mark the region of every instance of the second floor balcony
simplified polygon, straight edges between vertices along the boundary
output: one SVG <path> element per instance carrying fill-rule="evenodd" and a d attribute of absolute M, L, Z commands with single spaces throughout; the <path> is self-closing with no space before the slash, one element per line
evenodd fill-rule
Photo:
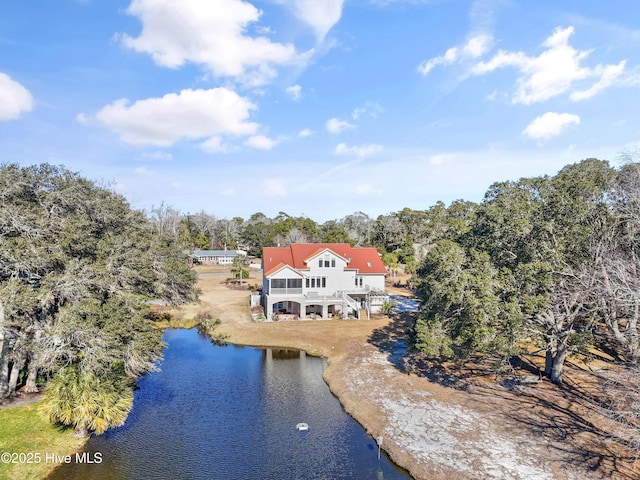
<path fill-rule="evenodd" d="M 269 292 L 270 295 L 295 295 L 302 294 L 302 288 L 295 287 L 287 288 L 289 287 L 279 288 L 274 288 L 272 287 Z"/>

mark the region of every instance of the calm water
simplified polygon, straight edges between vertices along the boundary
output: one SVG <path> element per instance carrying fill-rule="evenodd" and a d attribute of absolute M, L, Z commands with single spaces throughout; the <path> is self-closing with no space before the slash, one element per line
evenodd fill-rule
<path fill-rule="evenodd" d="M 102 464 L 70 464 L 59 468 L 48 478 L 59 479 L 375 479 L 407 479 L 408 475 L 394 466 L 384 455 L 378 461 L 376 444 L 352 418 L 345 413 L 322 379 L 325 361 L 292 351 L 265 350 L 238 346 L 215 347 L 194 330 L 167 330 L 165 338 L 169 345 L 160 371 L 140 379 L 132 412 L 124 426 L 90 439 L 85 448 L 88 458 L 95 458 L 96 451 L 101 454 Z M 300 432 L 294 428 L 299 421 L 309 423 L 309 430 Z"/>

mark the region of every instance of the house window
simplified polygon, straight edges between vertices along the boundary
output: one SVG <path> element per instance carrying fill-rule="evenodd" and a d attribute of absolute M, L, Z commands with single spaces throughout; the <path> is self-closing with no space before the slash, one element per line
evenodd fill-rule
<path fill-rule="evenodd" d="M 315 288 L 316 284 L 315 277 L 313 278 L 311 278 L 311 288 Z"/>
<path fill-rule="evenodd" d="M 310 279 L 308 278 L 306 278 L 305 285 L 306 283 L 306 288 L 309 288 L 310 284 Z"/>
<path fill-rule="evenodd" d="M 335 258 L 331 259 L 331 267 L 335 267 L 336 265 Z"/>
<path fill-rule="evenodd" d="M 359 279 L 359 285 L 361 288 L 363 284 L 363 280 L 361 276 Z"/>
<path fill-rule="evenodd" d="M 284 279 L 271 279 L 271 287 L 274 288 L 286 288 L 286 280 Z"/>
<path fill-rule="evenodd" d="M 321 268 L 322 268 L 323 264 L 323 260 L 321 259 L 319 259 L 318 263 L 318 267 Z"/>
<path fill-rule="evenodd" d="M 326 277 L 322 277 L 322 288 L 326 288 Z"/>
<path fill-rule="evenodd" d="M 355 286 L 358 286 L 358 279 L 359 278 L 355 277 Z"/>
<path fill-rule="evenodd" d="M 287 279 L 287 288 L 296 289 L 302 288 L 302 279 Z"/>

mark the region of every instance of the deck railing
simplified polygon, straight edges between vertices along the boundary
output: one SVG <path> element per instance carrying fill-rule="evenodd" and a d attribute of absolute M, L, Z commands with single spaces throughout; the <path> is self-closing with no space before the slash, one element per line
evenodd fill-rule
<path fill-rule="evenodd" d="M 284 295 L 301 294 L 302 292 L 302 288 L 271 288 L 269 292 L 270 295 Z"/>

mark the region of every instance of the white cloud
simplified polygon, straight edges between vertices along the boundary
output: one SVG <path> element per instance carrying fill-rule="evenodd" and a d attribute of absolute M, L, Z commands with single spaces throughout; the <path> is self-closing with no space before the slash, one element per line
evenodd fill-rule
<path fill-rule="evenodd" d="M 312 130 L 308 129 L 304 128 L 306 129 L 301 130 L 298 134 L 299 137 L 308 137 L 312 135 L 313 135 L 314 132 Z"/>
<path fill-rule="evenodd" d="M 0 121 L 6 121 L 16 119 L 23 113 L 31 111 L 33 107 L 33 98 L 30 92 L 22 85 L 14 80 L 6 74 L 0 72 Z"/>
<path fill-rule="evenodd" d="M 267 197 L 283 197 L 287 195 L 286 182 L 284 179 L 278 178 L 274 178 L 270 179 L 266 179 L 262 184 L 262 194 Z"/>
<path fill-rule="evenodd" d="M 500 51 L 487 61 L 479 63 L 472 68 L 472 73 L 478 75 L 486 74 L 500 68 L 510 66 L 517 68 L 521 74 L 516 83 L 516 92 L 513 98 L 513 103 L 522 103 L 527 105 L 548 99 L 571 90 L 577 82 L 593 78 L 598 79 L 594 85 L 584 90 L 574 92 L 570 97 L 574 100 L 578 100 L 588 98 L 611 85 L 623 72 L 625 65 L 624 60 L 616 65 L 599 65 L 594 68 L 584 67 L 582 63 L 592 51 L 578 51 L 569 44 L 569 38 L 574 32 L 574 28 L 570 26 L 564 29 L 557 28 L 551 36 L 547 38 L 543 44 L 546 49 L 538 57 L 531 57 L 522 52 Z"/>
<path fill-rule="evenodd" d="M 299 85 L 297 84 L 286 88 L 286 92 L 292 99 L 296 101 L 300 100 L 301 96 L 301 88 L 303 88 Z"/>
<path fill-rule="evenodd" d="M 442 55 L 437 57 L 432 58 L 421 63 L 417 70 L 424 75 L 429 74 L 432 69 L 439 65 L 446 65 L 456 63 L 465 60 L 478 58 L 488 51 L 492 42 L 492 37 L 485 34 L 480 34 L 471 38 L 463 45 L 450 48 Z"/>
<path fill-rule="evenodd" d="M 75 119 L 78 123 L 83 124 L 83 125 L 88 123 L 90 119 L 89 118 L 86 114 L 81 112 L 76 115 Z"/>
<path fill-rule="evenodd" d="M 235 149 L 233 147 L 224 143 L 222 137 L 216 135 L 207 139 L 206 141 L 200 144 L 200 148 L 205 152 L 210 153 L 227 153 Z"/>
<path fill-rule="evenodd" d="M 273 148 L 278 142 L 263 135 L 255 135 L 246 140 L 244 144 L 253 148 L 265 150 L 269 150 Z"/>
<path fill-rule="evenodd" d="M 355 121 L 365 115 L 367 115 L 373 118 L 376 118 L 378 114 L 384 110 L 378 102 L 371 101 L 367 101 L 362 107 L 358 107 L 353 110 L 352 117 Z"/>
<path fill-rule="evenodd" d="M 473 58 L 477 58 L 483 55 L 487 52 L 492 42 L 491 36 L 484 34 L 478 35 L 471 38 L 468 41 L 462 48 L 462 56 L 467 57 Z"/>
<path fill-rule="evenodd" d="M 573 124 L 578 125 L 580 124 L 580 117 L 574 114 L 564 113 L 548 112 L 535 118 L 525 129 L 522 133 L 530 138 L 535 139 L 544 140 L 560 134 L 569 126 Z"/>
<path fill-rule="evenodd" d="M 334 117 L 328 120 L 326 124 L 326 129 L 331 133 L 336 134 L 348 129 L 354 128 L 356 126 L 344 120 L 339 119 Z"/>
<path fill-rule="evenodd" d="M 226 88 L 221 87 L 207 90 L 196 90 L 186 89 L 177 94 L 173 93 L 161 97 L 139 100 L 132 104 L 126 99 L 120 99 L 101 109 L 95 116 L 99 122 L 118 134 L 122 141 L 132 144 L 166 147 L 172 145 L 181 140 L 209 138 L 202 148 L 221 146 L 220 135 L 233 135 L 238 136 L 253 135 L 258 128 L 258 124 L 249 121 L 250 111 L 256 108 L 249 100 Z"/>
<path fill-rule="evenodd" d="M 286 0 L 285 2 L 293 11 L 296 17 L 308 25 L 313 29 L 318 40 L 322 41 L 334 25 L 340 21 L 344 0 Z"/>
<path fill-rule="evenodd" d="M 372 144 L 357 146 L 353 146 L 349 147 L 344 143 L 339 143 L 335 148 L 334 152 L 339 155 L 353 155 L 359 158 L 364 158 L 372 155 L 379 152 L 383 149 L 382 145 L 376 144 Z"/>
<path fill-rule="evenodd" d="M 586 90 L 572 92 L 570 96 L 571 100 L 582 100 L 590 98 L 613 84 L 620 77 L 624 70 L 626 65 L 626 61 L 622 61 L 616 65 L 597 66 L 595 70 L 597 71 L 601 78 L 596 83 Z"/>
<path fill-rule="evenodd" d="M 303 63 L 310 52 L 301 56 L 292 44 L 275 43 L 265 36 L 250 37 L 246 31 L 248 25 L 259 21 L 262 12 L 250 3 L 240 0 L 179 0 L 132 0 L 126 12 L 142 21 L 142 30 L 139 36 L 120 35 L 121 44 L 133 50 L 151 55 L 156 64 L 170 68 L 177 68 L 189 62 L 204 66 L 208 71 L 217 76 L 235 77 L 248 84 L 257 85 L 264 84 L 277 75 L 274 66 Z"/>

